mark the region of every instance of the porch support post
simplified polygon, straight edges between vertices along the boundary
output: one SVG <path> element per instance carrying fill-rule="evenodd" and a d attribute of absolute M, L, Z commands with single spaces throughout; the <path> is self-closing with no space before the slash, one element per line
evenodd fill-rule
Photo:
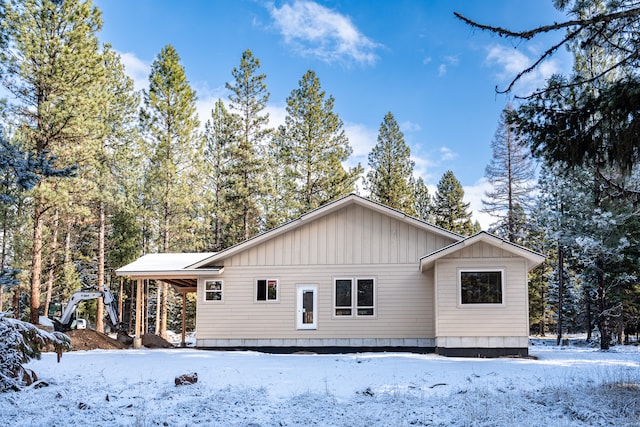
<path fill-rule="evenodd" d="M 136 295 L 135 328 L 135 334 L 133 344 L 133 348 L 137 349 L 141 348 L 142 344 L 141 334 L 142 308 L 143 310 L 142 285 L 142 279 L 136 279 Z"/>
<path fill-rule="evenodd" d="M 186 347 L 186 341 L 185 337 L 186 333 L 186 292 L 182 292 L 182 330 L 181 343 L 181 347 Z"/>

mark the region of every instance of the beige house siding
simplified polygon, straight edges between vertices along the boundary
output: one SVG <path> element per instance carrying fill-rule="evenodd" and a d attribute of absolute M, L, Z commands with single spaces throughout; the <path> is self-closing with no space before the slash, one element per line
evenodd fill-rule
<path fill-rule="evenodd" d="M 435 293 L 436 315 L 436 335 L 440 342 L 446 342 L 441 338 L 448 337 L 492 337 L 496 336 L 511 337 L 528 337 L 528 298 L 526 261 L 518 257 L 481 257 L 473 259 L 463 259 L 455 257 L 450 257 L 436 262 L 435 271 L 437 286 Z M 504 291 L 502 305 L 495 304 L 479 305 L 460 305 L 459 274 L 460 269 L 500 269 L 504 271 L 503 281 Z M 497 255 L 498 251 L 480 251 L 481 255 Z"/>
<path fill-rule="evenodd" d="M 210 340 L 309 339 L 375 338 L 382 339 L 405 338 L 434 338 L 434 300 L 432 276 L 420 274 L 415 262 L 408 264 L 386 264 L 361 266 L 327 265 L 283 266 L 269 267 L 259 266 L 225 267 L 224 274 L 212 279 L 223 280 L 223 302 L 204 301 L 203 278 L 199 283 L 197 294 L 198 301 L 197 320 L 197 345 L 205 347 Z M 345 278 L 349 277 L 360 278 L 371 277 L 375 278 L 375 317 L 334 317 L 334 278 Z M 318 323 L 316 330 L 298 330 L 296 324 L 296 286 L 300 284 L 317 285 L 318 309 L 317 307 Z M 278 302 L 256 302 L 256 279 L 278 279 Z"/>
<path fill-rule="evenodd" d="M 259 266 L 330 265 L 392 264 L 415 264 L 420 257 L 452 243 L 456 240 L 441 236 L 401 220 L 357 204 L 351 204 L 329 214 L 316 218 L 289 231 L 222 260 L 225 268 L 239 266 Z"/>

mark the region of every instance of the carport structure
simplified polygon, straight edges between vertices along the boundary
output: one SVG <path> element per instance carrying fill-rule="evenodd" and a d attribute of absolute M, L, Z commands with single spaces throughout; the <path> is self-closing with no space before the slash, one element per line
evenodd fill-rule
<path fill-rule="evenodd" d="M 181 345 L 185 347 L 186 311 L 186 295 L 193 292 L 197 292 L 198 277 L 203 275 L 214 276 L 222 273 L 223 268 L 219 267 L 209 268 L 193 268 L 193 266 L 215 254 L 211 252 L 204 252 L 200 253 L 164 253 L 148 254 L 127 265 L 116 270 L 116 275 L 137 281 L 135 294 L 136 308 L 134 339 L 134 348 L 140 348 L 143 324 L 143 280 L 153 280 L 170 284 L 182 297 L 182 322 Z"/>

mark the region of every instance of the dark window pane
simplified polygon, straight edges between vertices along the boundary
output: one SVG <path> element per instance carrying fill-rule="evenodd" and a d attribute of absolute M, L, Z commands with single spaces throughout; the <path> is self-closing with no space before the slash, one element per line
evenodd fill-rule
<path fill-rule="evenodd" d="M 502 303 L 502 275 L 500 271 L 489 271 L 485 272 L 461 272 L 461 300 L 463 304 L 473 304 Z"/>
<path fill-rule="evenodd" d="M 352 283 L 351 280 L 336 280 L 335 285 L 335 307 L 351 307 L 352 303 L 351 288 Z"/>
<path fill-rule="evenodd" d="M 267 290 L 267 284 L 266 280 L 257 280 L 257 300 L 260 301 L 264 301 L 266 300 Z"/>
<path fill-rule="evenodd" d="M 351 316 L 352 312 L 351 308 L 347 309 L 341 308 L 343 309 L 336 309 L 336 311 L 335 315 L 338 316 Z"/>
<path fill-rule="evenodd" d="M 275 280 L 269 280 L 267 283 L 268 292 L 267 296 L 269 300 L 277 300 L 277 281 Z"/>
<path fill-rule="evenodd" d="M 374 314 L 374 309 L 372 308 L 363 308 L 365 309 L 359 308 L 357 312 L 358 316 L 373 316 Z"/>
<path fill-rule="evenodd" d="M 374 284 L 373 279 L 358 279 L 357 282 L 357 307 L 370 307 L 374 305 Z"/>

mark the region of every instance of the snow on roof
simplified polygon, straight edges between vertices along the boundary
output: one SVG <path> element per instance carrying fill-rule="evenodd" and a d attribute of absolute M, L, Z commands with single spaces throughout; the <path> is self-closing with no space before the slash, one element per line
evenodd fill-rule
<path fill-rule="evenodd" d="M 150 273 L 155 272 L 160 273 L 170 271 L 174 272 L 184 270 L 191 265 L 208 258 L 215 254 L 212 252 L 202 252 L 200 253 L 163 253 L 147 254 L 139 258 L 135 261 L 116 270 L 116 274 L 125 276 L 129 273 L 134 273 L 145 272 Z"/>

